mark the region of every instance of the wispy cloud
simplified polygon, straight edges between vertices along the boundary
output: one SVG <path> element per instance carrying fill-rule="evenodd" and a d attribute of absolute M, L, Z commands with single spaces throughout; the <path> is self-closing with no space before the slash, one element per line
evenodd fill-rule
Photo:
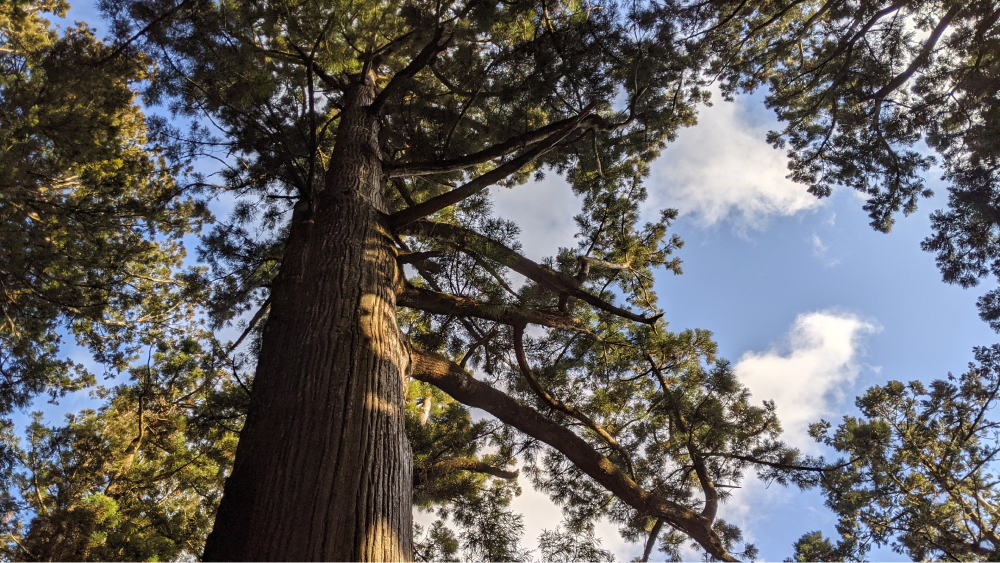
<path fill-rule="evenodd" d="M 779 417 L 785 430 L 784 438 L 787 443 L 808 452 L 818 451 L 819 447 L 807 434 L 808 425 L 836 412 L 835 407 L 844 400 L 861 370 L 868 366 L 861 362 L 867 337 L 880 331 L 881 327 L 874 322 L 850 313 L 827 310 L 798 315 L 788 335 L 786 342 L 763 352 L 746 352 L 735 366 L 736 373 L 758 400 L 773 399 L 776 403 Z"/>
<path fill-rule="evenodd" d="M 830 267 L 836 266 L 840 263 L 840 259 L 830 257 L 829 254 L 830 246 L 824 243 L 817 233 L 813 233 L 810 241 L 813 251 L 813 255 L 822 261 L 825 266 Z"/>
<path fill-rule="evenodd" d="M 804 187 L 787 179 L 787 159 L 782 151 L 776 150 L 765 142 L 766 134 L 772 123 L 756 123 L 747 119 L 748 111 L 737 103 L 717 101 L 713 107 L 701 109 L 698 126 L 680 132 L 677 141 L 669 145 L 661 158 L 654 165 L 650 182 L 651 204 L 675 207 L 685 214 L 693 214 L 707 227 L 729 219 L 736 229 L 761 229 L 775 216 L 789 216 L 818 207 L 823 203 L 808 193 Z"/>

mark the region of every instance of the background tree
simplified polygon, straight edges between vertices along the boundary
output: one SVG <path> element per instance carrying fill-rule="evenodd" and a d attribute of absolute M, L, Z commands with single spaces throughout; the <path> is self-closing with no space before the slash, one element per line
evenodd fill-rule
<path fill-rule="evenodd" d="M 106 364 L 122 369 L 135 355 L 136 347 L 154 342 L 158 328 L 192 311 L 178 290 L 185 282 L 172 274 L 185 255 L 178 239 L 207 217 L 204 209 L 173 183 L 175 173 L 147 137 L 144 118 L 134 100 L 133 86 L 146 77 L 148 59 L 112 57 L 114 49 L 97 40 L 85 25 L 67 27 L 60 36 L 41 15 L 46 12 L 65 15 L 66 2 L 17 0 L 0 5 L 0 139 L 5 148 L 0 158 L 0 404 L 0 417 L 28 404 L 36 394 L 47 391 L 54 396 L 92 381 L 93 376 L 59 355 L 60 329 L 67 330 Z"/>
<path fill-rule="evenodd" d="M 826 421 L 811 428 L 817 439 L 845 454 L 850 462 L 833 472 L 825 473 L 821 483 L 830 508 L 839 515 L 838 530 L 842 537 L 836 550 L 842 556 L 861 561 L 872 545 L 890 545 L 894 550 L 916 560 L 993 560 L 1000 549 L 997 472 L 1000 438 L 997 422 L 991 416 L 1000 392 L 1000 345 L 975 349 L 976 362 L 962 376 L 933 381 L 928 387 L 917 381 L 906 384 L 895 381 L 872 388 L 856 401 L 862 416 L 846 417 L 834 432 Z"/>
<path fill-rule="evenodd" d="M 69 416 L 65 427 L 45 427 L 38 412 L 22 444 L 8 434 L 4 441 L 16 456 L 14 507 L 8 511 L 2 526 L 2 553 L 6 560 L 71 560 L 86 561 L 165 560 L 200 556 L 214 517 L 225 472 L 230 468 L 238 434 L 229 425 L 239 426 L 247 398 L 237 367 L 219 360 L 219 356 L 186 333 L 175 333 L 173 339 L 160 342 L 150 350 L 147 364 L 131 368 L 133 380 L 108 389 L 99 386 L 94 392 L 107 403 L 101 408 Z"/>

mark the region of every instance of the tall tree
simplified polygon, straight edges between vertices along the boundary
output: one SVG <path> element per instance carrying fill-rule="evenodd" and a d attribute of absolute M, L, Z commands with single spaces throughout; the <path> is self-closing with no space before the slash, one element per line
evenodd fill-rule
<path fill-rule="evenodd" d="M 410 378 L 430 384 L 463 404 L 485 410 L 515 430 L 501 458 L 452 461 L 450 470 L 498 474 L 512 452 L 525 462 L 533 482 L 566 506 L 573 530 L 584 530 L 587 519 L 607 515 L 653 546 L 664 529 L 691 537 L 713 558 L 732 560 L 740 533 L 717 518 L 720 503 L 749 466 L 786 480 L 799 455 L 778 442 L 773 405 L 754 406 L 704 331 L 669 332 L 656 305 L 651 273 L 660 266 L 680 272 L 672 253 L 681 243 L 666 233 L 674 212 L 638 224 L 649 164 L 680 127 L 694 123 L 695 106 L 708 98 L 704 86 L 711 45 L 696 39 L 709 23 L 700 13 L 667 3 L 425 2 L 103 0 L 124 52 L 136 47 L 156 58 L 159 70 L 145 91 L 151 103 L 168 102 L 179 117 L 196 120 L 189 145 L 225 163 L 215 188 L 238 195 L 236 211 L 207 237 L 203 255 L 214 269 L 213 319 L 219 325 L 254 309 L 249 330 L 261 331 L 250 406 L 205 559 L 379 560 L 412 558 L 411 515 L 414 483 L 449 466 L 415 466 L 404 415 Z M 584 205 L 577 217 L 579 244 L 540 264 L 520 253 L 516 225 L 491 216 L 487 188 L 520 184 L 551 171 L 566 177 Z M 433 392 L 419 399 L 432 409 Z"/>

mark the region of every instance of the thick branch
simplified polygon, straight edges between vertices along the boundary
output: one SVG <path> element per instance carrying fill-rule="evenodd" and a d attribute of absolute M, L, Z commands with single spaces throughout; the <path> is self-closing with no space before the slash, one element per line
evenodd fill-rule
<path fill-rule="evenodd" d="M 609 445 L 617 451 L 628 467 L 630 474 L 634 476 L 634 470 L 629 453 L 619 444 L 617 440 L 600 425 L 595 422 L 587 415 L 575 407 L 564 403 L 553 396 L 543 388 L 535 377 L 527 361 L 523 346 L 524 330 L 524 325 L 516 325 L 514 329 L 514 336 L 513 340 L 516 359 L 521 372 L 528 385 L 540 399 L 552 408 L 570 416 L 581 422 L 597 434 Z"/>
<path fill-rule="evenodd" d="M 467 458 L 455 458 L 438 462 L 426 468 L 414 470 L 413 483 L 415 489 L 434 479 L 442 477 L 457 471 L 467 471 L 486 474 L 508 480 L 516 479 L 520 472 L 516 470 L 510 471 L 496 467 L 478 460 Z"/>
<path fill-rule="evenodd" d="M 516 272 L 558 293 L 566 293 L 595 307 L 627 319 L 646 324 L 653 324 L 662 314 L 651 317 L 644 317 L 611 304 L 581 289 L 577 280 L 531 261 L 500 243 L 471 230 L 449 224 L 420 220 L 397 228 L 397 234 L 428 237 L 440 240 L 467 254 L 477 254 L 496 260 Z"/>
<path fill-rule="evenodd" d="M 428 65 L 442 51 L 446 48 L 447 40 L 444 45 L 440 43 L 444 30 L 438 26 L 431 42 L 424 47 L 405 68 L 395 74 L 387 85 L 376 97 L 369 109 L 373 114 L 378 114 L 381 108 L 390 97 L 412 79 L 417 73 Z"/>
<path fill-rule="evenodd" d="M 641 512 L 661 518 L 693 539 L 715 558 L 725 561 L 736 561 L 725 549 L 718 537 L 712 530 L 710 521 L 686 507 L 647 491 L 622 472 L 609 460 L 597 451 L 581 437 L 500 391 L 472 377 L 458 366 L 439 355 L 411 349 L 412 376 L 416 379 L 435 385 L 463 404 L 485 410 L 503 422 L 534 438 L 544 442 L 562 453 L 581 470 L 624 502 Z"/>
<path fill-rule="evenodd" d="M 521 134 L 477 152 L 453 159 L 425 162 L 408 162 L 385 166 L 385 171 L 390 178 L 409 176 L 416 176 L 445 173 L 464 169 L 502 157 L 516 151 L 546 140 L 551 136 L 562 132 L 568 128 L 570 132 L 579 126 L 586 125 L 588 120 L 597 116 L 592 116 L 588 113 L 597 104 L 591 104 L 579 115 L 554 122 L 545 126 Z"/>
<path fill-rule="evenodd" d="M 513 174 L 550 150 L 567 137 L 575 128 L 583 114 L 579 118 L 562 129 L 550 135 L 535 147 L 486 173 L 453 190 L 414 206 L 406 208 L 393 214 L 391 219 L 394 226 L 402 226 L 446 208 L 476 194 Z"/>
<path fill-rule="evenodd" d="M 434 314 L 449 315 L 461 317 L 473 317 L 501 323 L 512 326 L 522 326 L 527 323 L 563 330 L 590 333 L 582 323 L 570 315 L 537 311 L 523 312 L 503 306 L 488 304 L 471 298 L 428 290 L 407 285 L 397 295 L 397 304 Z"/>
<path fill-rule="evenodd" d="M 944 15 L 923 45 L 920 52 L 905 70 L 891 79 L 888 83 L 871 97 L 875 102 L 875 112 L 878 112 L 886 96 L 894 91 L 907 81 L 920 67 L 927 63 L 939 39 L 961 9 L 961 5 L 956 5 Z"/>

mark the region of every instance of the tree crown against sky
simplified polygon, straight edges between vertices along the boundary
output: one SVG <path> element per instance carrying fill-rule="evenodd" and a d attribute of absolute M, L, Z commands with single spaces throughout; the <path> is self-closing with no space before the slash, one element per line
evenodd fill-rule
<path fill-rule="evenodd" d="M 388 217 L 393 268 L 410 278 L 392 288 L 414 376 L 509 424 L 472 431 L 461 406 L 450 416 L 433 416 L 443 399 L 415 384 L 405 414 L 414 457 L 413 487 L 419 502 L 473 502 L 491 495 L 501 507 L 508 461 L 520 459 L 537 485 L 567 506 L 573 534 L 603 515 L 623 524 L 626 536 L 665 536 L 668 552 L 682 540 L 670 526 L 695 539 L 716 558 L 740 548 L 738 531 L 716 519 L 719 501 L 751 465 L 779 479 L 795 475 L 796 454 L 775 441 L 778 426 L 771 405 L 753 406 L 726 363 L 718 362 L 707 332 L 670 333 L 658 316 L 651 275 L 661 265 L 679 271 L 672 254 L 680 242 L 666 235 L 673 212 L 639 225 L 649 164 L 680 127 L 692 124 L 707 83 L 718 72 L 729 78 L 732 89 L 770 82 L 773 103 L 790 120 L 787 132 L 798 176 L 819 193 L 838 182 L 870 190 L 877 227 L 887 227 L 891 213 L 908 210 L 920 193 L 918 153 L 899 155 L 923 131 L 881 115 L 910 92 L 905 75 L 900 85 L 894 68 L 913 60 L 919 79 L 933 60 L 905 33 L 908 13 L 951 14 L 947 23 L 975 22 L 990 32 L 990 13 L 973 7 L 906 3 L 856 6 L 853 2 L 718 4 L 362 4 L 326 3 L 103 2 L 123 43 L 117 56 L 139 47 L 158 62 L 145 94 L 196 121 L 190 132 L 158 120 L 157 138 L 183 140 L 171 147 L 190 156 L 206 155 L 225 161 L 217 177 L 196 177 L 183 188 L 235 193 L 240 197 L 232 217 L 224 218 L 205 239 L 201 256 L 212 268 L 211 296 L 203 303 L 216 327 L 251 312 L 253 337 L 285 305 L 273 299 L 275 277 L 285 264 L 290 232 L 330 221 L 348 124 L 363 123 L 381 167 L 365 195 Z M 545 173 L 563 174 L 584 202 L 578 220 L 581 244 L 540 265 L 519 255 L 516 225 L 492 217 L 485 188 L 512 187 Z M 851 46 L 892 46 L 859 64 Z M 420 444 L 421 431 L 453 438 L 445 449 Z M 841 115 L 840 102 L 856 113 L 848 120 Z M 364 114 L 356 111 L 359 97 L 366 98 Z"/>

